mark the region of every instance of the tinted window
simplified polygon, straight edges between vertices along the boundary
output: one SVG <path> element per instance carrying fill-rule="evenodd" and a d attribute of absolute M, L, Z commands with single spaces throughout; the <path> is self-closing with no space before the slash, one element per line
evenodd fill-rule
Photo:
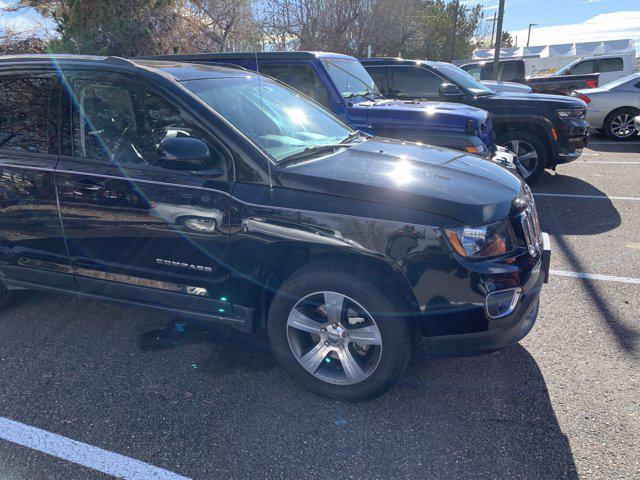
<path fill-rule="evenodd" d="M 600 67 L 599 72 L 608 72 L 623 71 L 623 62 L 622 58 L 616 57 L 618 58 L 605 58 L 600 60 Z"/>
<path fill-rule="evenodd" d="M 76 78 L 72 83 L 72 140 L 73 154 L 78 157 L 96 159 L 121 164 L 143 166 L 156 166 L 158 161 L 158 147 L 163 140 L 175 137 L 191 137 L 199 139 L 208 144 L 211 152 L 211 161 L 201 167 L 205 169 L 216 166 L 226 169 L 221 152 L 204 132 L 191 121 L 186 114 L 168 100 L 136 81 L 117 77 Z"/>
<path fill-rule="evenodd" d="M 595 69 L 595 61 L 584 61 L 586 62 L 581 62 L 577 64 L 571 68 L 570 74 L 576 75 L 581 74 L 587 74 L 594 73 Z"/>
<path fill-rule="evenodd" d="M 337 143 L 346 139 L 353 133 L 351 129 L 340 121 L 325 109 L 301 96 L 298 92 L 272 81 L 265 77 L 259 79 L 255 74 L 244 76 L 186 81 L 182 84 L 193 92 L 207 104 L 225 118 L 259 147 L 276 160 L 301 152 L 310 147 Z"/>
<path fill-rule="evenodd" d="M 439 87 L 444 81 L 440 78 L 432 73 L 422 68 L 410 67 L 392 67 L 391 69 L 393 80 L 393 96 L 413 98 L 432 97 L 437 97 L 439 94 Z"/>
<path fill-rule="evenodd" d="M 499 80 L 504 81 L 513 81 L 518 79 L 518 64 L 511 62 L 507 62 L 500 64 L 499 73 Z"/>
<path fill-rule="evenodd" d="M 327 92 L 316 73 L 310 65 L 260 65 L 260 72 L 273 77 L 286 84 L 298 90 L 319 103 L 327 107 L 329 106 L 329 100 Z"/>
<path fill-rule="evenodd" d="M 53 80 L 50 76 L 41 78 L 0 78 L 0 148 L 24 152 L 43 153 L 54 152 L 50 145 L 50 138 L 55 130 L 54 123 L 50 123 L 49 108 Z M 51 117 L 55 116 L 58 112 L 53 111 Z M 58 105 L 56 100 L 52 106 Z"/>
<path fill-rule="evenodd" d="M 384 67 L 371 67 L 366 69 L 371 76 L 379 90 L 384 90 Z"/>

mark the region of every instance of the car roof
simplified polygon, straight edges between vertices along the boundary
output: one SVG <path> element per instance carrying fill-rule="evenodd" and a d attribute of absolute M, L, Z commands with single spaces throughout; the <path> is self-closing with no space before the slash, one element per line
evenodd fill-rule
<path fill-rule="evenodd" d="M 362 64 L 381 65 L 389 65 L 393 64 L 406 65 L 425 65 L 434 68 L 444 66 L 451 66 L 452 64 L 446 62 L 442 62 L 425 60 L 421 60 L 407 59 L 396 57 L 375 57 L 371 58 L 367 58 L 361 59 Z"/>
<path fill-rule="evenodd" d="M 22 68 L 28 66 L 54 67 L 60 69 L 89 65 L 93 67 L 115 67 L 123 69 L 137 70 L 139 69 L 159 74 L 180 81 L 209 78 L 234 77 L 246 76 L 247 72 L 233 67 L 205 65 L 172 61 L 159 61 L 139 59 L 126 59 L 121 57 L 66 54 L 36 54 L 34 55 L 14 55 L 0 56 L 0 67 L 14 66 Z"/>
<path fill-rule="evenodd" d="M 285 58 L 288 59 L 303 59 L 332 58 L 340 58 L 350 60 L 356 60 L 355 57 L 337 53 L 313 51 L 270 51 L 268 52 L 221 52 L 180 54 L 172 55 L 163 55 L 138 57 L 142 59 L 157 60 L 164 60 L 188 62 L 200 61 L 231 60 L 240 59 L 253 60 L 257 58 L 258 60 L 279 59 Z"/>

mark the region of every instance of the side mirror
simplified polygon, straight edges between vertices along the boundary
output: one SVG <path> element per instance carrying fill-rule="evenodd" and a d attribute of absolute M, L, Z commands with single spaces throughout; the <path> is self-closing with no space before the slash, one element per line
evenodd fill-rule
<path fill-rule="evenodd" d="M 207 145 L 202 141 L 198 139 L 189 137 L 174 137 L 163 140 L 159 146 L 157 151 L 158 157 L 158 165 L 164 168 L 172 170 L 190 171 L 204 170 L 211 159 L 211 154 Z"/>
<path fill-rule="evenodd" d="M 449 83 L 442 83 L 439 88 L 439 95 L 440 97 L 452 99 L 465 97 L 462 91 L 457 85 Z"/>

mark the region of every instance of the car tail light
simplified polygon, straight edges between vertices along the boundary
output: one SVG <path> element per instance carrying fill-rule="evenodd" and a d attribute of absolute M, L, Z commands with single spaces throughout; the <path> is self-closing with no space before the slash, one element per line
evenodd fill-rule
<path fill-rule="evenodd" d="M 591 101 L 590 97 L 589 97 L 585 95 L 580 93 L 579 95 L 578 93 L 578 98 L 585 102 L 587 104 L 589 104 Z"/>
<path fill-rule="evenodd" d="M 585 84 L 587 88 L 597 88 L 598 86 L 598 81 L 597 79 L 593 79 L 591 80 L 587 80 Z"/>

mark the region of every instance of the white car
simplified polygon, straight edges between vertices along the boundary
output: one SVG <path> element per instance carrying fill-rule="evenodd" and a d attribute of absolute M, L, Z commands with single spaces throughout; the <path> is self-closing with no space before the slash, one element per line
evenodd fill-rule
<path fill-rule="evenodd" d="M 598 88 L 576 90 L 573 94 L 587 103 L 587 114 L 586 118 L 592 127 L 599 129 L 610 138 L 617 140 L 627 140 L 637 137 L 638 131 L 634 123 L 634 117 L 640 114 L 640 73 L 634 73 L 623 78 L 616 80 Z"/>

